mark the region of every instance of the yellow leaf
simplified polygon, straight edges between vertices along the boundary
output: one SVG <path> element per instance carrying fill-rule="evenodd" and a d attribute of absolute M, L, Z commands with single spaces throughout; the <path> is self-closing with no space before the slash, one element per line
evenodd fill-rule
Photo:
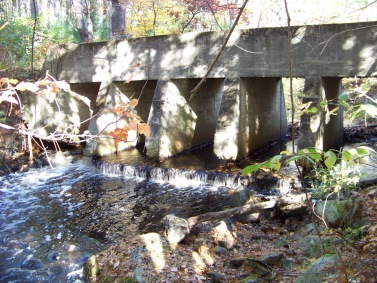
<path fill-rule="evenodd" d="M 138 100 L 137 99 L 133 99 L 129 101 L 128 105 L 133 108 L 134 107 L 138 105 Z"/>

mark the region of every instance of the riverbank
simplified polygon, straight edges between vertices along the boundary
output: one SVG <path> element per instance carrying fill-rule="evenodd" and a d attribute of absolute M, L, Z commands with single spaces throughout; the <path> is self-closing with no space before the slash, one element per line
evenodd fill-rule
<path fill-rule="evenodd" d="M 337 228 L 326 227 L 325 222 L 310 213 L 297 217 L 281 217 L 266 215 L 256 222 L 242 223 L 233 218 L 199 223 L 183 242 L 172 248 L 161 233 L 151 233 L 129 238 L 125 235 L 121 241 L 93 257 L 86 263 L 86 275 L 90 282 L 321 282 L 321 278 L 327 278 L 325 282 L 376 282 L 377 274 L 375 267 L 377 263 L 377 190 L 375 186 L 354 192 L 352 196 L 353 202 L 361 201 L 364 220 L 367 224 L 356 229 L 344 226 Z"/>

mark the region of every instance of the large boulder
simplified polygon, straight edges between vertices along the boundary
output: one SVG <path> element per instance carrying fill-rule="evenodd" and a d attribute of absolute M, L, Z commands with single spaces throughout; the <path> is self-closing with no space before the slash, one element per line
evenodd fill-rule
<path fill-rule="evenodd" d="M 364 209 L 363 204 L 361 200 L 351 200 L 349 199 L 345 200 L 334 200 L 318 201 L 315 206 L 315 210 L 316 214 L 322 218 L 330 228 L 337 228 L 341 227 L 346 228 L 348 227 L 357 229 L 365 225 L 367 221 L 364 215 Z"/>
<path fill-rule="evenodd" d="M 324 255 L 315 261 L 303 272 L 296 278 L 295 283 L 308 283 L 306 282 L 315 283 L 321 283 L 324 277 L 330 277 L 336 274 L 336 268 L 340 261 L 338 256 L 334 255 Z"/>

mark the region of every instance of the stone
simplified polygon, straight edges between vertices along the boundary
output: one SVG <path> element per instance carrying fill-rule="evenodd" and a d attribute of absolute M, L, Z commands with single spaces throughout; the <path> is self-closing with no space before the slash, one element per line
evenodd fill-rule
<path fill-rule="evenodd" d="M 285 258 L 283 258 L 281 262 L 282 262 L 282 267 L 284 271 L 289 271 L 293 270 L 293 269 L 295 266 L 295 264 L 293 260 Z"/>
<path fill-rule="evenodd" d="M 282 252 L 276 252 L 259 258 L 260 261 L 270 266 L 278 264 L 284 257 L 284 253 Z"/>
<path fill-rule="evenodd" d="M 314 235 L 308 235 L 298 240 L 298 247 L 303 251 L 305 256 L 312 258 L 316 258 L 320 257 L 323 253 L 324 252 L 322 246 L 321 240 L 327 247 L 331 244 L 331 238 L 325 237 L 321 237 L 321 239 L 318 236 Z"/>
<path fill-rule="evenodd" d="M 244 188 L 245 187 L 239 187 L 241 188 L 237 188 L 235 192 L 231 195 L 230 201 L 230 205 L 232 208 L 242 206 L 246 204 L 249 199 L 250 195 L 250 191 Z"/>
<path fill-rule="evenodd" d="M 233 268 L 237 268 L 241 267 L 246 259 L 247 258 L 242 257 L 244 258 L 237 258 L 230 260 L 229 265 Z"/>
<path fill-rule="evenodd" d="M 233 241 L 223 240 L 219 240 L 218 242 L 219 246 L 220 246 L 228 250 L 232 249 L 234 244 L 234 242 Z"/>
<path fill-rule="evenodd" d="M 271 275 L 271 271 L 269 267 L 265 264 L 259 260 L 252 258 L 247 258 L 243 263 L 241 267 L 243 272 L 248 274 L 252 274 L 257 276 L 260 277 L 267 277 Z"/>
<path fill-rule="evenodd" d="M 332 228 L 339 228 L 342 222 L 343 216 L 342 207 L 339 201 L 335 200 L 329 200 L 325 201 L 318 201 L 315 206 L 315 210 L 316 214 L 323 218 L 327 225 Z"/>
<path fill-rule="evenodd" d="M 328 226 L 332 228 L 338 228 L 340 227 L 345 228 L 349 227 L 355 229 L 359 228 L 367 224 L 367 220 L 364 216 L 364 207 L 362 201 L 358 200 L 354 201 L 355 200 L 328 200 L 326 201 L 321 201 L 317 202 L 315 206 L 315 210 L 316 214 L 323 218 Z"/>
<path fill-rule="evenodd" d="M 190 230 L 189 225 L 186 219 L 180 218 L 172 214 L 169 214 L 162 218 L 161 222 L 162 222 L 164 230 L 164 233 L 167 239 L 172 246 L 176 246 L 179 243 L 189 234 Z"/>
<path fill-rule="evenodd" d="M 295 283 L 305 283 L 309 282 L 314 283 L 320 283 L 322 282 L 322 278 L 330 276 L 336 272 L 335 268 L 339 263 L 339 257 L 335 255 L 324 255 L 309 265 L 309 267 L 296 278 Z"/>
<path fill-rule="evenodd" d="M 34 270 L 44 268 L 44 266 L 42 262 L 38 260 L 31 257 L 28 257 L 22 262 L 21 267 L 22 268 L 28 269 L 30 270 Z"/>
<path fill-rule="evenodd" d="M 207 276 L 210 280 L 209 282 L 213 283 L 217 283 L 226 282 L 221 279 L 224 277 L 222 274 L 215 272 L 209 272 L 206 274 Z"/>
<path fill-rule="evenodd" d="M 226 256 L 230 254 L 229 253 L 228 249 L 225 248 L 220 246 L 217 246 L 215 249 L 215 254 L 222 255 Z"/>

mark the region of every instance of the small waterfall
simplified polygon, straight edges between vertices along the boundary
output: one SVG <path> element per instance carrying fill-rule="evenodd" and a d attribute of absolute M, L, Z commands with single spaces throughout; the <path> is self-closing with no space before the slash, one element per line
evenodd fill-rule
<path fill-rule="evenodd" d="M 173 185 L 177 187 L 210 187 L 217 188 L 221 187 L 236 188 L 240 186 L 242 177 L 240 174 L 235 174 L 212 171 L 200 170 L 193 170 L 170 168 L 154 167 L 156 166 L 138 164 L 132 165 L 121 164 L 102 161 L 92 161 L 97 173 L 113 176 L 120 176 L 129 179 L 135 178 L 147 180 L 161 184 L 165 183 Z M 284 195 L 290 192 L 292 185 L 289 179 L 275 177 L 273 176 L 266 176 L 260 179 L 255 177 L 251 181 L 254 188 L 259 192 L 266 195 Z"/>
<path fill-rule="evenodd" d="M 92 162 L 96 170 L 96 173 L 113 176 L 120 176 L 126 178 L 146 179 L 158 183 L 169 183 L 178 187 L 197 186 L 228 187 L 236 187 L 240 185 L 240 175 L 236 175 L 202 170 L 191 170 L 171 168 L 164 168 L 138 164 L 130 165 L 106 162 L 96 160 Z"/>

